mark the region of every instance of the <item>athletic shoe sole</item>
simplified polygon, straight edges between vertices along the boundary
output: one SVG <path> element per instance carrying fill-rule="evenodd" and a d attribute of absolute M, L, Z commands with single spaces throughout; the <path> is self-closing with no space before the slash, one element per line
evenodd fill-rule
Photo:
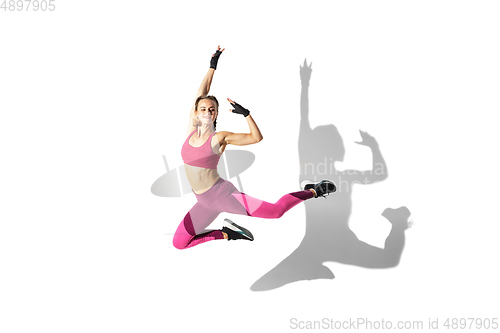
<path fill-rule="evenodd" d="M 231 230 L 240 234 L 253 242 L 254 238 L 251 232 L 245 228 L 242 227 L 238 225 L 230 220 L 226 218 L 224 221 L 225 222 L 223 226 L 224 226 Z"/>

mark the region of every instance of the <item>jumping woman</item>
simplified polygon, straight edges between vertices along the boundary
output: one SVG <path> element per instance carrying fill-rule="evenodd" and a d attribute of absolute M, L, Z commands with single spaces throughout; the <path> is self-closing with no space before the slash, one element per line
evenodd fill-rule
<path fill-rule="evenodd" d="M 190 113 L 186 139 L 181 150 L 187 176 L 198 202 L 191 209 L 186 215 L 176 230 L 173 240 L 173 245 L 179 249 L 185 249 L 208 241 L 220 239 L 234 240 L 238 239 L 253 240 L 253 236 L 250 231 L 225 218 L 222 230 L 205 230 L 221 212 L 264 218 L 279 218 L 287 211 L 299 203 L 314 197 L 324 197 L 337 190 L 332 181 L 324 180 L 317 183 L 302 183 L 303 191 L 286 194 L 273 204 L 252 197 L 238 191 L 232 183 L 221 178 L 217 171 L 218 161 L 228 144 L 243 146 L 253 144 L 261 141 L 263 137 L 257 125 L 247 109 L 228 98 L 229 103 L 233 106 L 232 112 L 244 116 L 248 124 L 250 133 L 244 134 L 223 131 L 215 132 L 216 122 L 218 114 L 219 104 L 216 98 L 208 95 L 214 73 L 220 56 L 224 50 L 219 47 L 212 56 L 209 69 L 201 84 L 195 101 Z"/>

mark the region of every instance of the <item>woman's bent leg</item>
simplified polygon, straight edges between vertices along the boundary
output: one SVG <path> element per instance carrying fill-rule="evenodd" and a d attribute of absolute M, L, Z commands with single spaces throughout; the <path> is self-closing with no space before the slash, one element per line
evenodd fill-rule
<path fill-rule="evenodd" d="M 212 223 L 219 214 L 219 212 L 208 209 L 198 203 L 193 206 L 193 207 L 186 215 L 178 227 L 174 235 L 173 244 L 177 249 L 184 249 L 209 241 L 219 239 L 224 239 L 224 237 L 221 230 L 210 230 L 206 231 L 205 228 Z"/>

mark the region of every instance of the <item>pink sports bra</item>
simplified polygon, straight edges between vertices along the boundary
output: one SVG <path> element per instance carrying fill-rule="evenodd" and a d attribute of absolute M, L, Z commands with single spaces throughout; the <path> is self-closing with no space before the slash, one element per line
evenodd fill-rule
<path fill-rule="evenodd" d="M 218 161 L 219 163 L 220 156 L 213 152 L 211 145 L 212 137 L 217 133 L 215 132 L 208 138 L 204 144 L 199 147 L 194 147 L 189 144 L 190 137 L 197 131 L 195 129 L 188 137 L 184 143 L 182 147 L 181 152 L 182 158 L 185 164 L 192 166 L 204 168 L 209 169 L 217 169 Z"/>

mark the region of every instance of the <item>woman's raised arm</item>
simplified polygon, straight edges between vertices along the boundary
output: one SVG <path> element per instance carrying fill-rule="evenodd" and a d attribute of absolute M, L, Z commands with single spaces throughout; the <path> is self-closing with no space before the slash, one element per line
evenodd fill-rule
<path fill-rule="evenodd" d="M 225 49 L 221 49 L 219 44 L 217 51 L 212 55 L 209 69 L 202 81 L 199 88 L 196 96 L 195 101 L 199 96 L 208 94 L 210 89 L 214 73 L 216 69 L 219 57 Z M 188 133 L 191 133 L 194 128 L 193 123 L 193 119 L 195 116 L 194 112 L 195 110 L 195 102 L 193 102 L 189 117 Z"/>

